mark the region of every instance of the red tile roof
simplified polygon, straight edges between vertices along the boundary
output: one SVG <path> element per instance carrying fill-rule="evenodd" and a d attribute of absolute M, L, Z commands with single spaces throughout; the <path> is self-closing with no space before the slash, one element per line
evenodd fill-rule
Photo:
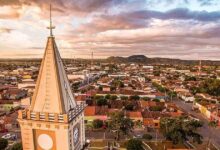
<path fill-rule="evenodd" d="M 96 107 L 94 106 L 87 106 L 84 111 L 85 116 L 94 116 L 96 113 Z"/>
<path fill-rule="evenodd" d="M 127 116 L 130 118 L 142 118 L 142 116 L 141 112 L 137 111 L 136 112 L 132 111 L 128 111 L 130 112 L 127 112 Z"/>

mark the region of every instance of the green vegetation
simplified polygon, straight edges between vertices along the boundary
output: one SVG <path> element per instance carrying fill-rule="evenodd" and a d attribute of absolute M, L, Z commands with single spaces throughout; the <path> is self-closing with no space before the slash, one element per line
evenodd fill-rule
<path fill-rule="evenodd" d="M 80 82 L 76 82 L 72 84 L 72 88 L 74 91 L 78 90 L 79 86 L 80 86 Z"/>
<path fill-rule="evenodd" d="M 158 106 L 152 106 L 148 109 L 151 111 L 162 111 L 163 109 L 163 107 L 161 106 L 156 105 Z"/>
<path fill-rule="evenodd" d="M 205 80 L 199 85 L 201 86 L 197 87 L 193 87 L 190 89 L 193 94 L 200 93 L 205 93 L 209 94 L 213 96 L 220 96 L 220 80 L 216 79 L 213 79 L 209 78 Z"/>
<path fill-rule="evenodd" d="M 185 76 L 185 81 L 197 81 L 196 77 L 192 76 Z"/>
<path fill-rule="evenodd" d="M 157 102 L 160 102 L 160 100 L 156 98 L 151 101 Z"/>
<path fill-rule="evenodd" d="M 121 98 L 120 96 L 121 100 L 128 100 L 128 96 L 121 96 Z"/>
<path fill-rule="evenodd" d="M 0 138 L 0 150 L 4 150 L 8 145 L 8 141 L 6 139 Z"/>
<path fill-rule="evenodd" d="M 96 102 L 98 106 L 102 106 L 107 105 L 107 101 L 104 97 L 100 97 L 100 98 L 96 100 Z"/>
<path fill-rule="evenodd" d="M 177 97 L 177 93 L 173 91 L 168 91 L 168 93 L 167 93 L 170 98 L 172 98 Z"/>
<path fill-rule="evenodd" d="M 16 143 L 16 145 L 15 143 L 11 149 L 12 150 L 22 150 L 22 143 Z"/>
<path fill-rule="evenodd" d="M 143 100 L 145 101 L 149 101 L 152 100 L 148 97 L 143 97 Z"/>
<path fill-rule="evenodd" d="M 159 83 L 153 82 L 152 85 L 159 91 L 163 93 L 166 91 L 167 91 L 169 90 L 163 87 L 164 86 L 157 84 Z"/>
<path fill-rule="evenodd" d="M 112 100 L 116 100 L 117 98 L 117 96 L 115 95 L 111 95 L 110 98 Z"/>
<path fill-rule="evenodd" d="M 112 85 L 115 87 L 123 88 L 124 87 L 124 83 L 119 79 L 116 79 L 112 81 Z"/>
<path fill-rule="evenodd" d="M 127 144 L 127 150 L 144 150 L 142 141 L 137 139 L 130 139 Z"/>
<path fill-rule="evenodd" d="M 100 92 L 101 91 L 103 90 L 103 86 L 99 86 L 98 88 Z"/>
<path fill-rule="evenodd" d="M 93 120 L 93 124 L 92 122 L 93 127 L 97 129 L 103 127 L 103 121 L 99 119 Z"/>
<path fill-rule="evenodd" d="M 153 72 L 154 76 L 160 76 L 161 72 L 158 70 Z"/>
<path fill-rule="evenodd" d="M 131 98 L 129 99 L 134 100 L 140 100 L 140 96 L 137 95 L 133 95 L 129 97 Z"/>
<path fill-rule="evenodd" d="M 133 111 L 134 109 L 134 108 L 133 104 L 127 104 L 126 106 L 125 104 L 125 109 L 129 111 Z"/>
<path fill-rule="evenodd" d="M 181 118 L 162 118 L 160 121 L 161 130 L 166 139 L 170 140 L 175 144 L 182 143 L 190 138 L 194 141 L 192 142 L 200 143 L 198 144 L 202 143 L 202 136 L 197 132 L 198 128 L 202 127 L 203 126 L 202 122 L 194 120 L 188 120 Z"/>
<path fill-rule="evenodd" d="M 200 91 L 202 91 L 211 95 L 216 96 L 220 96 L 220 80 L 216 79 L 207 79 L 202 83 Z"/>
<path fill-rule="evenodd" d="M 120 134 L 123 133 L 125 135 L 130 135 L 128 134 L 132 131 L 134 124 L 131 119 L 127 118 L 124 117 L 124 113 L 120 112 L 115 112 L 110 115 L 110 119 L 111 118 L 108 125 L 111 132 L 114 133 L 115 137 L 116 140 L 120 140 Z"/>
<path fill-rule="evenodd" d="M 144 134 L 142 138 L 147 140 L 151 140 L 153 138 L 152 135 L 148 134 Z"/>
<path fill-rule="evenodd" d="M 110 99 L 111 95 L 109 94 L 108 93 L 105 97 L 106 99 Z"/>

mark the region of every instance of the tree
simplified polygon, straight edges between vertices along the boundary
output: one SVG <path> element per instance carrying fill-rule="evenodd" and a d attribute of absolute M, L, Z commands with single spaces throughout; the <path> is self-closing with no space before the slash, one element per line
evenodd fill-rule
<path fill-rule="evenodd" d="M 104 96 L 96 95 L 95 95 L 94 99 L 97 100 L 103 98 L 104 98 Z"/>
<path fill-rule="evenodd" d="M 142 138 L 147 140 L 151 140 L 153 138 L 152 135 L 148 134 L 144 134 Z"/>
<path fill-rule="evenodd" d="M 205 80 L 204 80 L 199 87 L 197 87 L 196 91 L 202 93 L 207 93 L 214 96 L 220 96 L 220 80 L 218 79 L 213 79 L 209 78 Z"/>
<path fill-rule="evenodd" d="M 197 80 L 196 77 L 192 76 L 185 76 L 185 81 L 196 81 Z"/>
<path fill-rule="evenodd" d="M 0 150 L 4 150 L 8 145 L 8 141 L 6 139 L 0 138 Z"/>
<path fill-rule="evenodd" d="M 148 97 L 143 97 L 143 100 L 145 101 L 149 101 L 152 100 Z"/>
<path fill-rule="evenodd" d="M 101 91 L 103 90 L 103 86 L 99 86 L 98 88 L 100 92 Z"/>
<path fill-rule="evenodd" d="M 130 139 L 127 144 L 127 150 L 144 150 L 142 141 L 137 139 Z"/>
<path fill-rule="evenodd" d="M 155 102 L 160 102 L 160 100 L 156 98 L 152 100 Z"/>
<path fill-rule="evenodd" d="M 128 100 L 128 97 L 126 96 L 121 96 L 121 98 L 120 96 L 121 100 Z"/>
<path fill-rule="evenodd" d="M 119 85 L 120 88 L 123 88 L 124 87 L 124 83 L 122 82 L 120 82 Z"/>
<path fill-rule="evenodd" d="M 133 95 L 129 97 L 131 98 L 129 99 L 134 100 L 139 100 L 141 98 L 137 95 Z"/>
<path fill-rule="evenodd" d="M 94 128 L 97 128 L 95 129 L 103 127 L 103 121 L 99 119 L 97 119 L 93 120 L 93 124 L 92 122 Z"/>
<path fill-rule="evenodd" d="M 125 117 L 123 112 L 115 112 L 111 114 L 110 113 L 110 118 L 109 125 L 108 125 L 111 132 L 113 132 L 115 134 L 115 138 L 116 140 L 120 140 L 120 134 L 123 133 L 125 135 L 130 135 L 128 134 L 132 131 L 134 124 L 130 118 L 127 118 Z"/>
<path fill-rule="evenodd" d="M 160 71 L 155 71 L 153 72 L 154 76 L 160 76 L 161 71 L 160 73 Z"/>
<path fill-rule="evenodd" d="M 111 95 L 109 94 L 108 93 L 105 97 L 106 99 L 110 99 Z"/>
<path fill-rule="evenodd" d="M 149 107 L 149 110 L 152 111 L 162 111 L 163 109 L 163 107 L 161 106 L 155 105 L 157 106 L 153 106 Z"/>
<path fill-rule="evenodd" d="M 169 90 L 163 87 L 164 86 L 157 84 L 159 83 L 153 82 L 152 85 L 159 91 L 163 93 L 167 91 Z"/>
<path fill-rule="evenodd" d="M 116 100 L 117 98 L 117 96 L 115 95 L 113 95 L 109 98 L 112 100 Z"/>
<path fill-rule="evenodd" d="M 15 143 L 11 149 L 12 150 L 22 150 L 22 143 L 16 143 L 16 145 Z"/>
<path fill-rule="evenodd" d="M 178 95 L 177 94 L 177 93 L 173 91 L 168 91 L 168 95 L 171 99 L 171 100 Z"/>
<path fill-rule="evenodd" d="M 166 139 L 170 140 L 175 144 L 182 143 L 190 138 L 192 138 L 193 141 L 199 143 L 199 145 L 202 141 L 202 137 L 197 131 L 199 127 L 200 129 L 203 125 L 203 123 L 199 121 L 195 120 L 187 120 L 183 118 L 163 118 L 160 120 L 160 124 L 161 130 Z"/>
<path fill-rule="evenodd" d="M 126 106 L 125 104 L 125 109 L 129 111 L 133 111 L 134 109 L 134 108 L 133 104 L 127 104 Z"/>
<path fill-rule="evenodd" d="M 96 100 L 96 102 L 98 106 L 102 106 L 107 105 L 107 100 L 104 98 L 98 98 L 100 99 Z"/>

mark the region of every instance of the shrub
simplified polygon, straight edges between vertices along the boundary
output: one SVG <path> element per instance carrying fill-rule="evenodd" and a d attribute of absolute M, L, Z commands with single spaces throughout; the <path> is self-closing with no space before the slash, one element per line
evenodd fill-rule
<path fill-rule="evenodd" d="M 131 111 L 134 109 L 133 105 L 131 104 L 127 104 L 125 107 L 126 110 Z"/>
<path fill-rule="evenodd" d="M 0 138 L 0 150 L 4 150 L 8 145 L 8 141 L 6 139 Z"/>
<path fill-rule="evenodd" d="M 143 148 L 143 144 L 141 140 L 135 139 L 130 139 L 127 144 L 127 150 L 145 150 Z"/>
<path fill-rule="evenodd" d="M 139 100 L 141 98 L 137 95 L 133 95 L 129 97 L 131 98 L 129 99 L 134 100 Z"/>
<path fill-rule="evenodd" d="M 94 120 L 92 124 L 93 124 L 93 127 L 97 129 L 102 127 L 103 125 L 103 121 L 99 119 L 95 119 L 97 120 Z"/>
<path fill-rule="evenodd" d="M 142 138 L 147 140 L 151 140 L 153 138 L 152 135 L 148 134 L 144 134 Z"/>
<path fill-rule="evenodd" d="M 22 143 L 16 143 L 16 145 L 15 143 L 11 149 L 12 150 L 22 150 Z"/>
<path fill-rule="evenodd" d="M 116 100 L 117 98 L 117 96 L 115 95 L 113 95 L 109 98 L 112 100 Z"/>

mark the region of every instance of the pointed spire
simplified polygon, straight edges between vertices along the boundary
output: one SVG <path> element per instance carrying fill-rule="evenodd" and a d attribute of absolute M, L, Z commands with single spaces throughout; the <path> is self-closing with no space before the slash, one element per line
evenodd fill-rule
<path fill-rule="evenodd" d="M 52 38 L 53 34 L 53 29 L 55 29 L 55 26 L 53 26 L 52 21 L 52 7 L 50 3 L 50 26 L 46 28 L 50 30 L 50 35 Z"/>
<path fill-rule="evenodd" d="M 34 112 L 38 112 L 55 113 L 61 114 L 69 112 L 70 110 L 76 106 L 76 103 L 73 96 L 71 89 L 70 84 L 68 80 L 60 54 L 56 44 L 55 39 L 53 36 L 52 30 L 55 28 L 52 24 L 51 9 L 51 4 L 50 6 L 50 26 L 47 28 L 50 29 L 50 35 L 48 39 L 43 59 L 42 60 L 40 69 L 38 77 L 34 94 L 32 100 L 30 110 Z"/>

